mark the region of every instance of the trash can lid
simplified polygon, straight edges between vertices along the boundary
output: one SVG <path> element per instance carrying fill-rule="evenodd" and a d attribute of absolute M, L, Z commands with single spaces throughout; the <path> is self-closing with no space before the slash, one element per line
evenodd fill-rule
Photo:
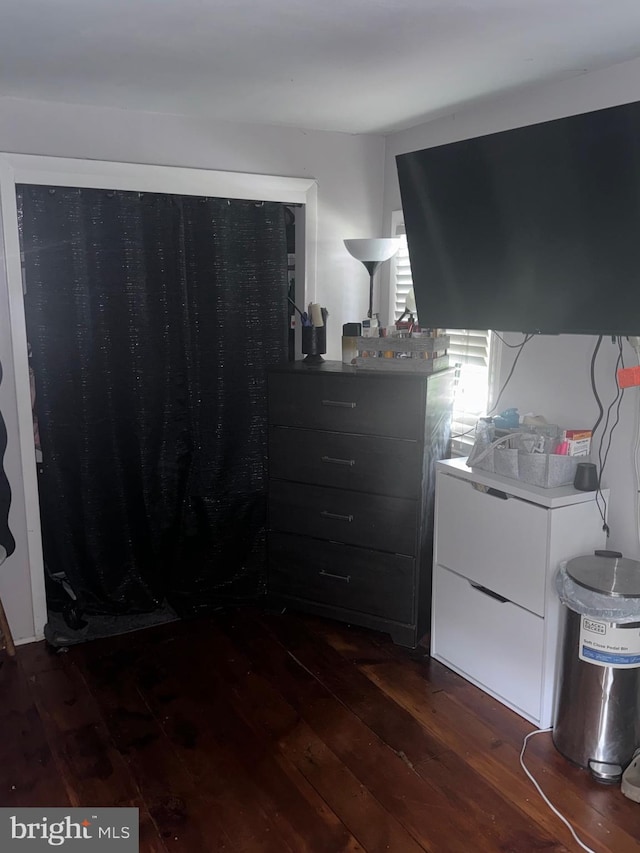
<path fill-rule="evenodd" d="M 593 591 L 606 594 L 611 596 L 629 598 L 636 597 L 640 598 L 640 562 L 622 557 L 615 557 L 591 555 L 585 555 L 568 561 L 565 568 L 568 575 L 578 584 Z"/>

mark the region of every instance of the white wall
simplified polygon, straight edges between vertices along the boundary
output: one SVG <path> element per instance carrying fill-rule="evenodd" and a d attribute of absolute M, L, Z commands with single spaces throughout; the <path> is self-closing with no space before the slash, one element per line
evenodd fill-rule
<path fill-rule="evenodd" d="M 7 446 L 4 458 L 4 465 L 12 492 L 9 520 L 9 527 L 16 541 L 16 550 L 0 567 L 0 594 L 15 640 L 34 636 L 34 622 L 31 601 L 31 577 L 26 552 L 27 533 L 22 472 L 18 442 L 18 426 L 14 380 L 8 295 L 4 278 L 4 266 L 0 259 L 0 361 L 2 365 L 3 377 L 0 387 L 0 409 L 7 428 Z"/>
<path fill-rule="evenodd" d="M 397 154 L 480 135 L 624 103 L 640 100 L 640 60 L 633 60 L 610 68 L 553 84 L 547 84 L 484 102 L 456 113 L 388 137 L 385 164 L 384 225 L 389 234 L 392 211 L 401 207 L 395 160 Z M 568 427 L 591 427 L 595 422 L 598 410 L 590 388 L 589 369 L 591 354 L 596 338 L 588 336 L 540 336 L 528 344 L 517 365 L 513 377 L 502 398 L 499 409 L 516 406 L 523 412 L 533 411 Z M 640 388 L 625 391 L 620 422 L 616 429 L 605 471 L 604 485 L 611 488 L 609 525 L 611 529 L 608 547 L 621 550 L 628 557 L 640 560 L 640 549 L 635 509 L 637 488 L 633 471 L 633 448 L 636 432 L 635 413 L 639 403 Z M 603 341 L 597 364 L 597 386 L 606 408 L 616 395 L 614 372 L 617 350 L 608 340 Z M 514 350 L 504 350 L 501 364 L 501 378 L 505 378 L 512 364 Z M 636 363 L 631 349 L 625 344 L 626 364 Z M 522 338 L 510 335 L 507 340 L 514 342 Z"/>
<path fill-rule="evenodd" d="M 364 268 L 347 253 L 342 242 L 345 237 L 381 236 L 384 163 L 384 137 L 315 132 L 288 128 L 230 124 L 185 117 L 11 99 L 0 99 L 0 151 L 8 152 L 148 164 L 178 166 L 293 177 L 313 177 L 318 183 L 316 300 L 328 307 L 328 358 L 341 359 L 340 339 L 342 323 L 364 317 L 368 303 L 368 276 Z M 24 499 L 17 443 L 17 428 L 7 323 L 5 283 L 0 280 L 0 355 L 6 374 L 0 390 L 0 404 L 9 430 L 6 464 L 13 492 L 12 529 L 17 541 L 16 553 L 0 567 L 0 590 L 16 639 L 33 637 L 33 617 L 25 541 Z"/>

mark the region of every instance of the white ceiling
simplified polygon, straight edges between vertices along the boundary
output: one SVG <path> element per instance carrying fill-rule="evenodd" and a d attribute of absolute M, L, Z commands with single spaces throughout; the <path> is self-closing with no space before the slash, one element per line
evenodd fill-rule
<path fill-rule="evenodd" d="M 381 132 L 408 127 L 487 96 L 535 83 L 572 76 L 640 56 L 640 2 L 636 0 L 0 0 L 0 96 L 5 96 L 214 117 L 224 120 L 273 124 L 356 133 Z"/>

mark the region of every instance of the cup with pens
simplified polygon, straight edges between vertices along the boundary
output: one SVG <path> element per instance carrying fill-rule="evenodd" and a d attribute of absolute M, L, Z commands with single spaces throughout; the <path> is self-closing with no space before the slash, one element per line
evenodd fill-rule
<path fill-rule="evenodd" d="M 302 352 L 305 356 L 305 363 L 318 364 L 324 361 L 322 354 L 326 353 L 326 326 L 327 310 L 318 303 L 310 303 L 307 311 L 303 312 L 292 302 L 300 316 L 302 337 Z"/>

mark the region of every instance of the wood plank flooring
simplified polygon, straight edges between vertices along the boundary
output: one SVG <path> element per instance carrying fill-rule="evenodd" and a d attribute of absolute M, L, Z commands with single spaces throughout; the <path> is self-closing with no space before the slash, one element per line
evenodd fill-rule
<path fill-rule="evenodd" d="M 518 763 L 524 736 L 534 727 L 429 657 L 424 647 L 412 652 L 395 646 L 385 635 L 297 614 L 270 615 L 253 608 L 156 627 L 55 653 L 43 643 L 20 647 L 15 661 L 3 655 L 0 670 L 0 804 L 6 806 L 134 806 L 140 809 L 141 853 L 218 851 L 252 853 L 383 853 L 519 853 L 580 851 L 570 832 L 543 802 Z M 629 853 L 640 850 L 640 806 L 625 798 L 617 787 L 601 786 L 558 754 L 547 732 L 529 739 L 526 757 L 528 767 L 586 845 L 599 853 Z"/>

